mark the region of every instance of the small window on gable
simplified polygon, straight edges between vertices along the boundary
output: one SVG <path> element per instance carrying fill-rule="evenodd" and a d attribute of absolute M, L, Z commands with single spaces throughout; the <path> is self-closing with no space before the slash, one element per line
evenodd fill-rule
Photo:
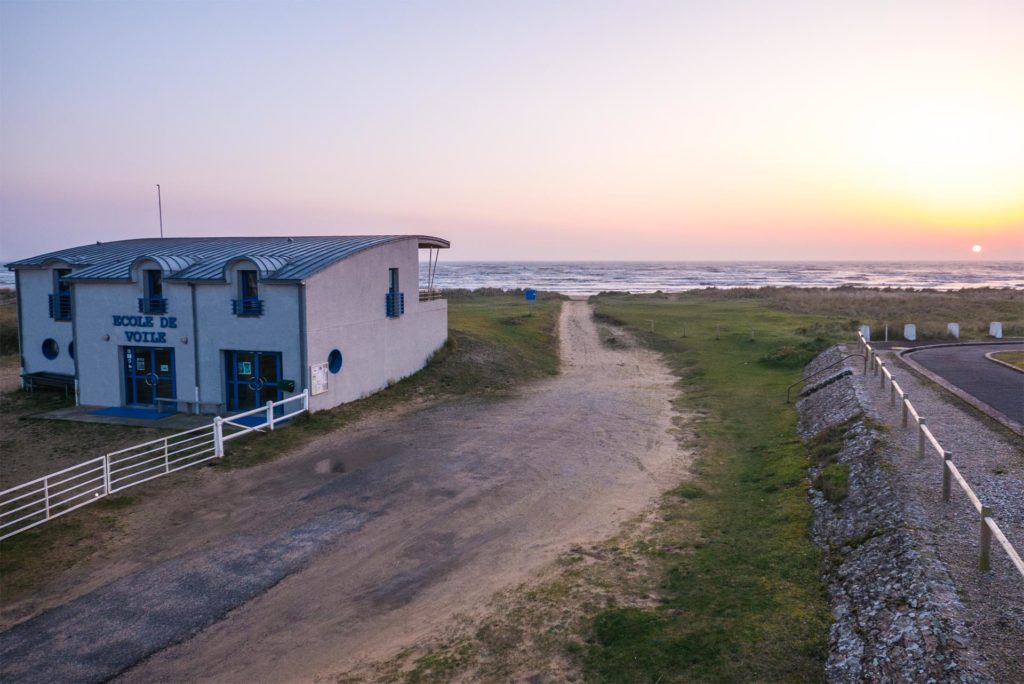
<path fill-rule="evenodd" d="M 64 279 L 65 277 L 71 274 L 71 269 L 63 268 L 54 269 L 54 292 L 59 295 L 70 293 L 70 283 Z"/>
<path fill-rule="evenodd" d="M 148 299 L 158 299 L 162 298 L 162 273 L 159 269 L 144 270 L 145 278 L 145 294 Z"/>
<path fill-rule="evenodd" d="M 257 270 L 239 270 L 237 273 L 239 298 L 232 301 L 233 313 L 238 316 L 253 317 L 263 316 L 263 300 L 259 299 Z"/>
<path fill-rule="evenodd" d="M 65 278 L 71 274 L 71 269 L 63 268 L 58 268 L 53 270 L 53 293 L 49 295 L 49 313 L 51 318 L 60 321 L 71 321 L 71 284 Z"/>
<path fill-rule="evenodd" d="M 258 299 L 258 284 L 257 271 L 253 270 L 238 270 L 240 289 L 240 298 L 244 300 Z"/>
<path fill-rule="evenodd" d="M 158 269 L 147 269 L 142 272 L 143 277 L 144 297 L 139 299 L 139 312 L 145 314 L 157 314 L 161 315 L 167 313 L 167 300 L 163 297 L 162 280 L 162 271 Z"/>

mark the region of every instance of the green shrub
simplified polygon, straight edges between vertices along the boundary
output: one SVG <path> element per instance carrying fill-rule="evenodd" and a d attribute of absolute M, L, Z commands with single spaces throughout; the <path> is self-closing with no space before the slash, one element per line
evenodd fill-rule
<path fill-rule="evenodd" d="M 849 466 L 845 464 L 829 463 L 817 476 L 814 481 L 814 486 L 820 490 L 828 501 L 835 502 L 840 501 L 848 496 L 849 486 Z"/>
<path fill-rule="evenodd" d="M 761 363 L 778 368 L 793 369 L 805 367 L 812 359 L 829 346 L 828 341 L 821 337 L 816 337 L 812 339 L 793 343 L 785 343 L 760 358 Z"/>

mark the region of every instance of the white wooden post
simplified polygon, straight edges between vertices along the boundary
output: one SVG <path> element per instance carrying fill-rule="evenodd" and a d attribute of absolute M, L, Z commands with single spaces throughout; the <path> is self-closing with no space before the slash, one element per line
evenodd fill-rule
<path fill-rule="evenodd" d="M 272 400 L 268 400 L 266 407 L 266 420 L 269 430 L 273 431 L 274 427 L 274 417 L 273 413 L 274 409 L 274 403 Z"/>
<path fill-rule="evenodd" d="M 220 458 L 224 457 L 223 430 L 222 425 L 223 419 L 219 416 L 215 416 L 213 424 L 215 456 Z"/>
<path fill-rule="evenodd" d="M 895 408 L 896 402 L 896 388 L 895 383 L 890 380 L 890 405 Z"/>
<path fill-rule="evenodd" d="M 909 404 L 909 394 L 905 391 L 903 396 L 902 411 L 902 427 L 905 428 L 908 426 Z"/>
<path fill-rule="evenodd" d="M 47 477 L 44 481 L 44 501 L 46 520 L 50 520 L 50 505 L 49 498 L 48 481 Z"/>
<path fill-rule="evenodd" d="M 923 458 L 925 453 L 925 442 L 926 442 L 924 430 L 925 424 L 925 419 L 921 416 L 918 421 L 918 454 L 919 458 Z"/>
<path fill-rule="evenodd" d="M 105 494 L 108 495 L 111 493 L 111 482 L 110 459 L 109 453 L 103 456 L 103 473 L 105 489 Z"/>
<path fill-rule="evenodd" d="M 163 440 L 165 463 L 165 474 L 170 472 L 169 465 L 169 453 L 168 438 L 165 437 Z"/>
<path fill-rule="evenodd" d="M 310 396 L 308 387 L 303 392 L 303 398 L 302 403 L 303 411 L 308 412 L 309 410 L 309 396 Z"/>

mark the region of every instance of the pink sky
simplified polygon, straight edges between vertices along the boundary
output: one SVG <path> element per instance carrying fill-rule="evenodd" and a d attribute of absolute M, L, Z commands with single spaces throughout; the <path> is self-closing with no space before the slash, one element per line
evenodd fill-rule
<path fill-rule="evenodd" d="M 448 259 L 1024 259 L 1024 5 L 1018 2 L 940 2 L 683 2 L 190 3 L 0 3 L 0 258 L 9 259 L 91 241 L 157 235 L 155 183 L 163 187 L 166 235 L 431 233 L 453 240 Z"/>

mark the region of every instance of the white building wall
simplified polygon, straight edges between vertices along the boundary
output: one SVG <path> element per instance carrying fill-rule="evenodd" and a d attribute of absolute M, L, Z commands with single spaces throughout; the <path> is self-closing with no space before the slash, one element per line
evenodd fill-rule
<path fill-rule="evenodd" d="M 297 393 L 301 393 L 303 373 L 301 355 L 300 316 L 300 287 L 295 284 L 258 284 L 258 297 L 264 301 L 264 315 L 257 317 L 239 317 L 232 314 L 232 300 L 239 298 L 237 271 L 256 269 L 248 260 L 235 263 L 228 271 L 228 283 L 204 283 L 196 285 L 196 314 L 199 321 L 198 340 L 200 377 L 199 389 L 204 411 L 210 411 L 216 403 L 218 413 L 226 409 L 224 351 L 228 350 L 278 352 L 282 353 L 282 378 L 295 380 Z M 283 393 L 284 398 L 295 393 Z"/>
<path fill-rule="evenodd" d="M 80 401 L 84 405 L 117 406 L 124 404 L 124 376 L 121 349 L 127 346 L 174 348 L 176 398 L 180 401 L 192 402 L 195 379 L 194 348 L 191 297 L 188 285 L 163 281 L 163 297 L 167 299 L 167 314 L 153 316 L 153 327 L 114 325 L 114 316 L 145 316 L 138 313 L 138 298 L 145 296 L 141 270 L 159 267 L 153 262 L 142 262 L 133 270 L 133 282 L 77 282 L 74 286 Z M 141 332 L 164 333 L 166 342 L 145 342 L 129 341 L 126 332 Z M 168 327 L 161 327 L 161 318 L 167 319 Z M 169 327 L 172 318 L 175 327 Z"/>
<path fill-rule="evenodd" d="M 230 266 L 227 283 L 180 283 L 164 278 L 162 296 L 169 301 L 165 318 L 174 318 L 174 327 L 160 327 L 160 316 L 154 316 L 154 327 L 115 325 L 114 316 L 138 316 L 138 299 L 144 296 L 143 270 L 158 266 L 146 260 L 136 265 L 131 282 L 76 282 L 73 286 L 74 324 L 49 318 L 48 297 L 53 291 L 53 268 L 67 267 L 59 262 L 46 269 L 20 269 L 19 274 L 25 371 L 76 374 L 75 362 L 68 353 L 68 345 L 75 339 L 81 404 L 116 407 L 124 403 L 123 346 L 174 348 L 176 395 L 181 409 L 194 400 L 197 385 L 204 411 L 226 409 L 224 350 L 281 352 L 282 378 L 295 380 L 297 394 L 310 385 L 309 364 L 326 363 L 333 348 L 344 354 L 342 372 L 329 375 L 328 392 L 311 397 L 311 409 L 320 410 L 359 399 L 419 370 L 447 338 L 447 301 L 418 302 L 418 240 L 412 238 L 366 250 L 339 262 L 312 276 L 304 285 L 259 283 L 259 296 L 264 302 L 263 317 L 239 317 L 232 314 L 232 300 L 239 298 L 237 271 L 255 266 L 244 260 Z M 397 318 L 386 318 L 385 297 L 389 287 L 389 268 L 399 267 L 400 289 L 405 295 L 405 314 Z M 128 340 L 126 332 L 165 332 L 164 342 Z M 52 336 L 61 348 L 57 358 L 49 361 L 42 353 L 42 342 Z M 303 310 L 305 315 L 307 345 L 303 359 L 302 336 Z M 193 319 L 193 289 L 195 310 L 196 326 Z"/>
<path fill-rule="evenodd" d="M 447 340 L 447 301 L 418 302 L 418 240 L 411 238 L 371 249 L 343 260 L 318 273 L 306 281 L 306 308 L 308 365 L 325 364 L 332 349 L 338 349 L 345 360 L 340 373 L 328 375 L 328 392 L 310 397 L 310 410 L 321 410 L 361 398 L 421 369 L 429 357 Z M 399 267 L 399 286 L 405 297 L 405 314 L 392 320 L 386 317 L 385 298 L 389 288 L 389 268 Z"/>
<path fill-rule="evenodd" d="M 23 368 L 25 373 L 48 372 L 74 376 L 75 370 L 74 362 L 69 353 L 69 346 L 73 339 L 73 323 L 69 321 L 56 321 L 49 316 L 49 295 L 54 293 L 54 269 L 70 267 L 58 262 L 45 269 L 23 269 L 19 270 L 17 295 L 20 301 L 22 346 Z M 59 344 L 59 354 L 54 360 L 47 359 L 41 350 L 45 339 L 53 339 Z"/>

